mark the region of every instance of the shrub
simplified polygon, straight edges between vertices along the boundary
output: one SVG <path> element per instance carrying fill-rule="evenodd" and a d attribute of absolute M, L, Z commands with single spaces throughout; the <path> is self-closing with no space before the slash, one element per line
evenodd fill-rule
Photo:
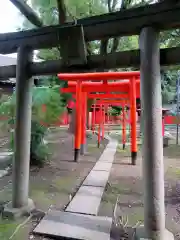
<path fill-rule="evenodd" d="M 47 144 L 44 142 L 44 138 L 47 132 L 49 127 L 55 122 L 56 122 L 64 110 L 63 104 L 61 100 L 62 100 L 58 89 L 53 87 L 34 87 L 33 90 L 32 112 L 31 133 L 30 161 L 30 164 L 33 165 L 43 166 L 45 162 L 47 162 L 50 154 L 51 154 Z M 15 119 L 15 105 L 16 107 L 15 98 L 15 94 L 13 94 L 11 98 L 10 98 L 5 102 L 0 104 L 0 113 L 6 116 L 9 116 L 9 119 L 7 123 L 10 129 L 14 125 Z M 14 149 L 14 131 L 11 135 L 10 146 L 13 151 Z M 44 112 L 42 106 L 45 105 L 46 107 Z"/>

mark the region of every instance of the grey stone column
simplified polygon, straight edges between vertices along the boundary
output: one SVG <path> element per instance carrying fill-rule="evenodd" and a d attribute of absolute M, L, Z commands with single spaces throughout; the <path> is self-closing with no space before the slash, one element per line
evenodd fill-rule
<path fill-rule="evenodd" d="M 28 65 L 31 60 L 32 62 L 32 51 L 28 48 L 23 46 L 18 49 L 17 63 L 16 76 L 16 109 L 15 132 L 15 149 L 13 163 L 13 185 L 12 204 L 5 209 L 4 214 L 18 215 L 22 215 L 30 211 L 34 208 L 33 202 L 28 199 L 29 193 L 29 182 L 30 160 L 30 149 L 31 127 L 31 118 L 32 96 L 32 92 L 33 80 L 30 75 Z"/>
<path fill-rule="evenodd" d="M 143 131 L 143 171 L 144 193 L 144 233 L 141 232 L 141 237 L 160 240 L 171 239 L 172 235 L 167 234 L 165 227 L 165 217 L 164 194 L 164 174 L 163 151 L 162 126 L 162 107 L 161 88 L 159 42 L 159 33 L 151 27 L 143 28 L 140 35 L 140 54 L 141 62 L 140 66 L 141 76 L 141 104 L 143 125 L 142 123 Z"/>

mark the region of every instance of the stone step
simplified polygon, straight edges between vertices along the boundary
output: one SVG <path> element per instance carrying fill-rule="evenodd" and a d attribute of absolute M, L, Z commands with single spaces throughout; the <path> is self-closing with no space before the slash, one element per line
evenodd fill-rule
<path fill-rule="evenodd" d="M 112 166 L 112 162 L 105 162 L 101 160 L 102 161 L 97 162 L 93 169 L 93 171 L 105 171 L 110 172 Z"/>
<path fill-rule="evenodd" d="M 107 183 L 109 175 L 109 172 L 103 171 L 94 171 L 92 170 L 88 176 L 87 176 L 82 185 L 85 186 L 103 187 L 105 187 Z"/>
<path fill-rule="evenodd" d="M 1 178 L 8 174 L 8 170 L 0 170 L 0 178 Z"/>
<path fill-rule="evenodd" d="M 12 162 L 12 158 L 13 152 L 1 152 L 0 155 L 0 170 L 3 170 L 9 166 Z"/>
<path fill-rule="evenodd" d="M 89 240 L 110 240 L 110 234 L 112 222 L 112 218 L 93 216 L 78 214 L 64 212 L 51 210 L 47 214 L 34 230 L 33 233 L 44 235 L 50 237 L 54 237 L 58 238 L 58 237 L 70 239 Z"/>
<path fill-rule="evenodd" d="M 99 208 L 102 196 L 104 191 L 104 187 L 99 187 L 85 186 L 81 186 L 80 188 L 70 203 L 67 207 L 65 211 L 69 212 L 85 214 L 92 215 L 97 215 Z"/>

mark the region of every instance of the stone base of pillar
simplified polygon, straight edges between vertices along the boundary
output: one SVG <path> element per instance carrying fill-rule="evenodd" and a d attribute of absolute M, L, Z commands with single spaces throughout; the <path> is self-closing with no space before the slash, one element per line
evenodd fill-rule
<path fill-rule="evenodd" d="M 80 149 L 74 149 L 74 161 L 77 162 L 78 162 L 78 161 L 80 157 Z"/>
<path fill-rule="evenodd" d="M 164 149 L 166 147 L 168 147 L 169 143 L 169 139 L 167 137 L 163 137 L 163 145 Z"/>
<path fill-rule="evenodd" d="M 5 205 L 2 215 L 3 218 L 14 219 L 20 218 L 20 217 L 29 215 L 34 209 L 35 211 L 35 206 L 33 200 L 29 199 L 28 200 L 28 204 L 26 206 L 19 208 L 14 208 L 13 209 L 12 204 L 11 202 L 6 205 Z"/>
<path fill-rule="evenodd" d="M 140 227 L 136 229 L 133 240 L 139 240 L 143 239 L 152 240 L 157 240 L 161 239 L 158 235 L 158 231 L 157 234 L 156 232 L 154 238 L 151 239 L 150 237 L 149 239 L 144 228 L 144 226 L 140 226 Z M 164 235 L 162 239 L 164 240 L 174 240 L 174 236 L 171 232 L 166 229 L 164 229 Z"/>
<path fill-rule="evenodd" d="M 87 151 L 87 147 L 86 144 L 81 144 L 80 153 L 81 155 L 85 155 Z"/>
<path fill-rule="evenodd" d="M 132 165 L 136 165 L 137 157 L 137 152 L 131 152 L 131 163 Z"/>

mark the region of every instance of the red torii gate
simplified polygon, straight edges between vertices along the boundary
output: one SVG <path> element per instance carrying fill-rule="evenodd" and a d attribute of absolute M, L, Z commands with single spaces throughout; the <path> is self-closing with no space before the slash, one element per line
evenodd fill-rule
<path fill-rule="evenodd" d="M 98 99 L 98 98 L 102 100 L 104 98 L 111 98 L 108 100 L 109 99 L 104 99 L 103 102 L 101 102 L 100 106 L 107 104 L 109 105 L 111 102 L 114 106 L 116 105 L 118 106 L 123 103 L 129 103 L 128 97 L 130 96 L 127 94 L 91 94 L 89 93 L 87 94 L 88 98 L 93 98 Z M 83 129 L 85 130 L 81 132 L 82 136 L 81 142 L 83 146 L 85 145 L 85 141 L 86 129 Z M 100 135 L 101 125 L 100 123 L 98 134 L 98 148 L 100 145 Z M 123 130 L 123 150 L 125 147 L 125 130 Z M 104 125 L 102 122 L 102 136 L 103 138 L 104 129 Z M 112 98 L 127 98 L 125 99 L 118 100 L 116 99 L 112 100 Z M 125 127 L 121 128 L 124 129 L 125 129 Z M 93 118 L 94 120 L 94 115 Z M 133 143 L 132 146 L 134 145 Z M 82 125 L 84 125 L 83 123 Z M 62 90 L 63 92 L 63 89 Z M 97 107 L 97 104 L 96 105 Z M 125 117 L 124 118 L 125 120 Z M 93 131 L 94 133 L 94 130 Z"/>
<path fill-rule="evenodd" d="M 121 99 L 121 100 L 112 99 L 106 100 L 108 99 L 102 99 L 97 101 L 96 102 L 96 103 L 92 105 L 93 109 L 93 124 L 92 124 L 93 126 L 95 122 L 95 111 L 94 111 L 98 106 L 100 107 L 101 115 L 103 115 L 102 120 L 102 137 L 104 137 L 104 123 L 103 121 L 105 117 L 105 111 L 105 106 L 118 106 L 122 105 L 122 119 L 123 117 L 122 124 L 122 139 L 123 149 L 125 149 L 126 137 L 126 125 L 125 110 L 125 106 L 129 105 L 129 101 L 130 102 L 127 98 L 126 100 Z M 101 123 L 99 123 L 98 140 L 98 147 L 100 144 L 100 137 L 101 127 Z M 131 145 L 135 145 L 134 141 L 136 141 L 136 139 L 132 139 L 133 144 Z M 93 127 L 93 133 L 94 131 L 94 126 Z M 104 107 L 104 111 L 103 112 L 103 107 Z"/>
<path fill-rule="evenodd" d="M 72 92 L 72 91 L 76 92 L 76 118 L 75 141 L 75 149 L 74 160 L 77 161 L 79 157 L 80 152 L 81 140 L 82 131 L 81 124 L 82 113 L 80 105 L 82 102 L 82 97 L 87 100 L 87 92 L 92 92 L 96 91 L 103 92 L 113 92 L 126 91 L 130 92 L 131 106 L 131 115 L 132 123 L 131 121 L 132 133 L 132 139 L 136 134 L 136 120 L 136 105 L 136 81 L 140 76 L 140 72 L 104 72 L 100 73 L 89 73 L 67 74 L 58 74 L 59 80 L 75 81 L 74 88 L 70 89 L 66 92 Z M 137 146 L 132 145 L 131 153 L 132 163 L 135 166 L 137 155 Z M 123 79 L 128 79 L 131 81 L 114 82 L 108 83 L 108 80 L 120 80 L 120 79 L 125 80 Z M 103 83 L 98 83 L 100 82 L 94 83 L 88 82 L 87 85 L 81 81 L 103 81 Z M 121 88 L 125 85 L 126 88 L 124 89 Z M 72 85 L 74 83 L 69 83 Z M 96 88 L 93 87 L 96 86 Z M 85 94 L 82 93 L 85 92 Z"/>
<path fill-rule="evenodd" d="M 107 94 L 91 94 L 91 89 L 89 90 L 88 88 L 90 84 L 92 89 L 93 86 L 93 90 L 94 92 L 94 88 L 93 83 L 96 85 L 100 83 L 99 82 L 82 82 L 82 86 L 86 86 L 86 89 L 82 92 L 87 93 L 86 97 L 91 98 L 108 98 L 106 97 L 113 98 L 121 98 L 119 97 L 125 98 L 129 98 L 129 95 L 124 93 L 118 94 L 110 94 L 110 95 L 106 93 Z M 118 91 L 122 90 L 121 89 L 124 85 L 128 86 L 129 84 L 129 79 L 128 81 L 118 82 L 110 82 L 111 87 L 114 92 Z M 61 92 L 67 92 L 71 93 L 76 91 L 76 82 L 69 81 L 68 84 L 73 84 L 74 89 L 66 88 L 61 89 Z M 82 132 L 82 130 L 81 130 L 82 140 L 81 138 L 82 143 L 81 146 L 84 146 L 85 144 L 85 133 Z M 104 92 L 104 88 L 110 87 L 109 86 L 109 84 L 100 84 L 101 90 L 101 91 L 103 90 Z M 76 99 L 76 97 L 73 93 L 73 97 L 75 97 Z M 84 127 L 84 123 L 80 125 L 83 125 Z M 85 114 L 87 114 L 86 112 L 85 110 Z M 82 149 L 82 153 L 84 152 Z M 84 122 L 83 120 L 82 122 Z"/>
<path fill-rule="evenodd" d="M 87 97 L 90 99 L 94 99 L 98 102 L 96 104 L 92 104 L 96 106 L 92 109 L 95 110 L 96 109 L 98 104 L 100 107 L 100 113 L 103 114 L 102 119 L 102 123 L 103 124 L 99 123 L 98 140 L 98 147 L 100 146 L 100 142 L 101 138 L 100 135 L 101 129 L 102 131 L 102 138 L 104 138 L 104 120 L 105 116 L 104 115 L 105 113 L 102 108 L 103 108 L 104 105 L 109 105 L 110 103 L 115 106 L 116 105 L 118 106 L 123 103 L 127 105 L 129 102 L 128 98 L 129 96 L 130 95 L 123 93 L 125 94 L 95 94 L 87 93 Z M 123 126 L 122 129 L 123 149 L 125 149 L 126 135 L 125 137 L 126 133 L 125 126 L 126 128 L 125 118 L 125 114 L 123 114 Z M 92 123 L 93 128 L 92 130 L 94 134 L 95 112 L 94 110 L 93 112 Z M 85 138 L 86 130 L 85 128 L 85 132 L 83 131 L 85 133 L 82 133 L 82 145 L 83 143 L 83 139 Z M 136 141 L 136 139 L 133 139 L 132 142 Z M 73 93 L 73 97 L 75 98 L 75 96 Z M 101 102 L 100 100 L 96 100 L 101 98 Z M 124 107 L 123 109 L 123 113 L 124 113 Z M 134 143 L 131 145 L 135 145 Z M 120 100 L 118 99 L 123 98 Z"/>
<path fill-rule="evenodd" d="M 82 89 L 81 87 L 82 92 L 89 92 L 93 93 L 94 91 L 97 92 L 104 92 L 109 93 L 113 92 L 120 93 L 126 93 L 130 92 L 130 84 L 129 80 L 123 80 L 120 82 L 82 82 Z M 76 91 L 76 82 L 69 81 L 68 84 L 68 88 L 64 88 L 63 91 L 65 93 L 75 93 Z M 139 98 L 140 96 L 140 82 L 139 77 L 136 81 L 136 97 Z"/>
<path fill-rule="evenodd" d="M 96 101 L 102 101 L 98 103 L 99 102 L 97 102 L 96 107 L 96 109 L 98 104 L 100 108 L 100 112 L 103 113 L 103 109 L 104 105 L 109 105 L 110 103 L 115 106 L 116 105 L 118 106 L 123 103 L 127 105 L 127 103 L 129 103 L 128 97 L 130 96 L 127 94 L 93 94 L 87 93 L 87 97 L 90 99 L 96 99 Z M 102 123 L 103 124 L 99 123 L 98 140 L 98 148 L 100 145 L 100 139 L 101 139 L 100 135 L 101 129 L 102 131 L 102 138 L 104 138 L 104 117 L 106 116 L 103 116 L 101 120 L 102 120 Z M 85 144 L 86 130 L 85 126 L 83 130 L 81 133 L 82 134 L 81 145 L 84 146 Z M 123 130 L 123 150 L 125 147 L 125 134 Z M 83 109 L 85 115 L 87 114 L 87 110 Z M 93 119 L 94 121 L 95 114 L 93 114 Z M 82 105 L 85 104 L 83 100 Z M 75 98 L 75 96 L 73 93 L 73 97 Z M 84 154 L 84 151 L 82 151 L 82 154 Z M 94 134 L 94 127 L 93 129 L 92 128 Z M 94 122 L 91 124 L 94 125 Z M 86 120 L 86 116 L 84 117 Z M 62 91 L 64 90 L 62 89 L 61 89 Z M 122 98 L 121 99 L 121 100 L 118 99 Z M 93 112 L 95 113 L 94 110 Z M 84 118 L 83 120 L 84 123 Z M 100 126 L 102 125 L 102 127 Z M 123 127 L 122 129 L 124 129 Z M 111 99 L 108 99 L 109 98 Z M 98 99 L 100 100 L 97 100 Z M 83 119 L 83 116 L 82 117 Z M 83 125 L 84 127 L 84 124 Z"/>
<path fill-rule="evenodd" d="M 108 93 L 104 94 L 95 94 L 87 93 L 88 100 L 89 99 L 96 99 L 96 101 L 99 99 L 103 100 L 103 105 L 108 105 L 110 104 L 105 104 L 105 101 L 108 99 L 113 99 L 115 100 L 111 103 L 113 103 L 114 107 L 115 105 L 119 106 L 119 103 L 115 102 L 114 101 L 118 99 L 120 99 L 120 98 L 124 100 L 123 103 L 125 103 L 127 99 L 128 101 L 129 95 L 124 93 L 125 94 L 106 94 Z M 95 118 L 95 113 L 93 110 L 92 125 L 94 125 L 95 121 L 94 122 Z M 93 128 L 93 134 L 94 132 L 94 126 L 92 126 Z M 124 150 L 125 146 L 123 143 L 123 148 Z M 73 97 L 75 98 L 75 96 L 73 93 Z M 96 105 L 97 107 L 97 104 Z M 107 106 L 106 107 L 107 109 Z M 95 108 L 94 109 L 95 111 Z"/>

